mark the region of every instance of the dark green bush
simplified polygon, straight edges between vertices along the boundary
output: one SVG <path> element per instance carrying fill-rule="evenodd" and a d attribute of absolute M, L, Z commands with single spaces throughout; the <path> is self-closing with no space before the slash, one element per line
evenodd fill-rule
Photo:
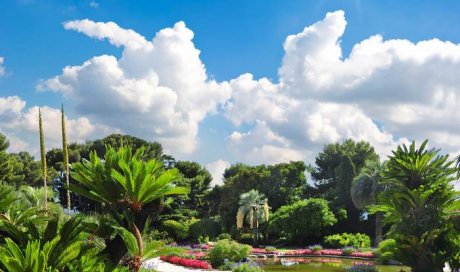
<path fill-rule="evenodd" d="M 307 199 L 296 202 L 290 205 L 282 206 L 271 216 L 269 224 L 269 232 L 275 237 L 280 238 L 284 238 L 292 242 L 304 242 L 310 239 L 316 239 L 322 237 L 324 230 L 335 224 L 337 220 L 334 214 L 330 209 L 328 201 L 324 199 L 314 198 Z"/>
<path fill-rule="evenodd" d="M 370 247 L 371 242 L 370 237 L 364 234 L 358 233 L 354 234 L 350 233 L 343 233 L 341 234 L 335 234 L 327 236 L 324 239 L 324 244 L 329 247 L 334 248 L 348 247 L 362 248 L 366 248 Z"/>
<path fill-rule="evenodd" d="M 221 233 L 221 234 L 217 236 L 217 240 L 232 240 L 232 236 L 228 233 Z"/>
<path fill-rule="evenodd" d="M 200 236 L 203 237 L 208 237 L 211 239 L 213 239 L 217 237 L 221 231 L 221 224 L 219 219 L 217 218 L 205 218 L 196 221 L 191 224 L 188 231 L 189 238 L 196 241 Z"/>
<path fill-rule="evenodd" d="M 223 264 L 226 259 L 231 262 L 238 262 L 243 260 L 248 257 L 251 252 L 252 248 L 251 246 L 240 244 L 234 241 L 230 240 L 219 240 L 209 252 L 208 258 L 214 268 L 217 268 Z"/>

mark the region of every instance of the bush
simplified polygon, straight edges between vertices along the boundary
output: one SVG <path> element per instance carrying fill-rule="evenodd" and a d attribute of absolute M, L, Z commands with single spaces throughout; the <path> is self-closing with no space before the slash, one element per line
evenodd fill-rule
<path fill-rule="evenodd" d="M 352 247 L 346 247 L 342 249 L 342 254 L 345 256 L 350 256 L 357 251 L 356 250 L 356 249 Z"/>
<path fill-rule="evenodd" d="M 266 252 L 272 252 L 276 251 L 276 248 L 272 246 L 268 246 L 265 248 Z"/>
<path fill-rule="evenodd" d="M 232 236 L 228 233 L 221 233 L 221 234 L 217 236 L 217 240 L 232 240 Z"/>
<path fill-rule="evenodd" d="M 221 224 L 219 219 L 217 218 L 203 218 L 205 219 L 200 219 L 190 224 L 188 231 L 189 238 L 195 240 L 196 242 L 200 236 L 203 237 L 208 237 L 211 239 L 213 239 L 217 237 L 221 231 Z"/>
<path fill-rule="evenodd" d="M 238 265 L 232 269 L 232 272 L 263 272 L 264 270 L 256 264 L 254 263 L 244 263 Z"/>
<path fill-rule="evenodd" d="M 317 252 L 322 250 L 323 248 L 322 246 L 318 244 L 319 245 L 314 245 L 309 247 L 309 250 L 310 248 L 313 252 Z"/>
<path fill-rule="evenodd" d="M 292 242 L 304 242 L 310 239 L 316 239 L 322 237 L 324 230 L 338 222 L 334 214 L 329 207 L 328 201 L 324 199 L 311 198 L 307 200 L 303 200 L 293 203 L 293 204 L 280 207 L 272 216 L 269 223 L 269 232 L 275 236 L 281 238 L 286 238 Z"/>
<path fill-rule="evenodd" d="M 395 252 L 396 245 L 396 241 L 393 239 L 386 239 L 388 240 L 384 240 L 379 244 L 377 249 L 375 253 L 379 261 L 383 263 L 383 264 L 387 264 L 390 260 L 395 260 L 394 252 Z"/>
<path fill-rule="evenodd" d="M 324 244 L 328 246 L 328 247 L 337 248 L 346 247 L 348 246 L 358 248 L 366 248 L 370 247 L 371 242 L 370 237 L 364 234 L 358 233 L 354 234 L 350 233 L 343 233 L 341 234 L 335 234 L 327 236 L 324 239 Z"/>
<path fill-rule="evenodd" d="M 348 268 L 344 271 L 349 272 L 376 272 L 378 271 L 376 267 L 373 265 L 357 264 L 359 265 L 354 265 L 350 268 Z"/>
<path fill-rule="evenodd" d="M 209 252 L 208 256 L 210 263 L 211 261 L 212 266 L 216 268 L 224 264 L 224 260 L 226 259 L 231 262 L 238 262 L 243 260 L 247 258 L 251 252 L 252 247 L 247 245 L 243 245 L 231 240 L 219 240 Z"/>

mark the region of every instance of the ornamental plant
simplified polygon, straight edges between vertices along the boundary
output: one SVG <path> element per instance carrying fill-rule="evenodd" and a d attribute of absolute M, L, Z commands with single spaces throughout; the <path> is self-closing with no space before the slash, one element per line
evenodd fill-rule
<path fill-rule="evenodd" d="M 231 262 L 237 262 L 245 260 L 250 254 L 252 249 L 251 246 L 240 244 L 234 241 L 230 240 L 219 240 L 214 246 L 208 253 L 208 257 L 213 267 L 217 268 L 223 264 L 226 259 Z"/>

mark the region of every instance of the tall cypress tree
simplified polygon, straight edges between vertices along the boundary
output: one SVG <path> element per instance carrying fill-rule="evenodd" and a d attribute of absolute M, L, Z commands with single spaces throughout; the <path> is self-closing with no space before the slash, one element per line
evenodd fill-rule
<path fill-rule="evenodd" d="M 42 173 L 44 185 L 45 203 L 44 201 L 45 211 L 49 210 L 48 209 L 48 205 L 47 200 L 48 202 L 47 182 L 47 174 L 46 155 L 45 146 L 43 130 L 42 119 L 41 111 L 39 108 L 39 131 L 40 143 L 41 163 Z"/>
<path fill-rule="evenodd" d="M 66 132 L 65 119 L 64 108 L 62 104 L 61 106 L 61 115 L 62 133 L 63 153 L 63 161 L 64 165 L 66 182 L 67 188 L 70 186 L 69 185 L 69 170 L 70 172 L 69 165 L 69 161 L 68 148 L 66 136 Z M 71 205 L 70 191 L 68 189 L 66 191 L 67 203 L 67 208 L 69 213 L 70 213 Z"/>

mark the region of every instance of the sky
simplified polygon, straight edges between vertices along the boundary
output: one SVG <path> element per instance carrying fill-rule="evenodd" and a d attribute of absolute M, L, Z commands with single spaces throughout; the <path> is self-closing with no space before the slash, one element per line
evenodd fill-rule
<path fill-rule="evenodd" d="M 342 141 L 347 138 L 369 141 L 383 159 L 399 144 L 430 139 L 430 145 L 454 156 L 460 153 L 460 3 L 455 0 L 431 1 L 292 0 L 202 1 L 40 0 L 0 0 L 0 131 L 10 139 L 10 152 L 27 150 L 36 155 L 39 148 L 38 133 L 38 108 L 42 110 L 48 148 L 59 147 L 61 143 L 59 120 L 61 103 L 66 109 L 68 136 L 71 143 L 100 138 L 111 133 L 125 133 L 162 144 L 167 152 L 178 159 L 198 161 L 209 169 L 218 184 L 225 168 L 233 163 L 268 164 L 300 160 L 311 163 L 325 144 Z"/>

